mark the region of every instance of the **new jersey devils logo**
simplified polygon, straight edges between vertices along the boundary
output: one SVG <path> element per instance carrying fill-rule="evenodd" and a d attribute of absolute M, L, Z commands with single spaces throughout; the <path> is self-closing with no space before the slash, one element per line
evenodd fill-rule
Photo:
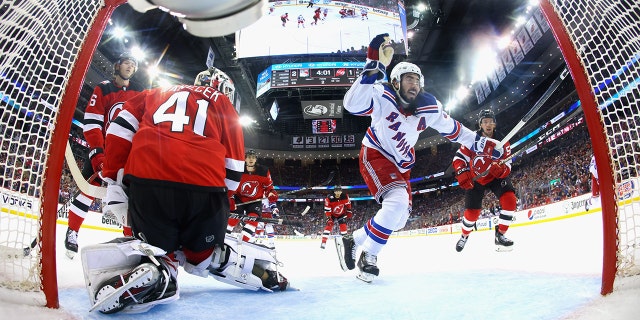
<path fill-rule="evenodd" d="M 472 163 L 472 167 L 475 174 L 478 175 L 486 171 L 489 167 L 491 163 L 491 160 L 486 156 L 481 156 L 477 155 L 473 158 Z"/>
<path fill-rule="evenodd" d="M 249 197 L 253 197 L 257 195 L 259 185 L 257 181 L 246 181 L 241 184 L 239 189 L 241 194 L 244 196 Z"/>
<path fill-rule="evenodd" d="M 116 118 L 119 113 L 123 108 L 124 102 L 118 102 L 111 106 L 108 111 L 108 117 L 107 122 L 105 126 L 104 132 L 106 132 L 111 122 Z"/>

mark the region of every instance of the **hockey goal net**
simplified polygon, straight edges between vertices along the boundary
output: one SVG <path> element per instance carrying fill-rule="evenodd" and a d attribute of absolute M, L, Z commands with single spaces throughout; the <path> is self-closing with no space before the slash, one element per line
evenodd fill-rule
<path fill-rule="evenodd" d="M 72 118 L 84 77 L 98 42 L 113 10 L 125 0 L 59 0 L 51 1 L 29 0 L 0 1 L 0 103 L 1 107 L 0 130 L 1 139 L 0 160 L 0 290 L 10 290 L 19 302 L 44 305 L 54 308 L 58 308 L 55 250 L 55 234 L 59 189 L 66 145 L 68 140 Z"/>
<path fill-rule="evenodd" d="M 602 205 L 604 252 L 603 257 L 602 294 L 613 292 L 615 279 L 640 274 L 640 199 L 639 194 L 640 146 L 640 3 L 636 0 L 575 0 L 571 1 L 543 0 L 541 6 L 570 70 L 578 92 L 591 138 L 598 171 Z"/>

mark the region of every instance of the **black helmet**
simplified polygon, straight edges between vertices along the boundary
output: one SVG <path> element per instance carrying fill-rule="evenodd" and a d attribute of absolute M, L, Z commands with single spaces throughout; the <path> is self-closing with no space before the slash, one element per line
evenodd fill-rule
<path fill-rule="evenodd" d="M 135 65 L 135 67 L 134 74 L 138 69 L 138 62 L 136 58 L 129 52 L 123 52 L 114 64 L 114 75 L 118 75 L 119 72 L 118 67 L 123 61 L 128 60 L 133 61 Z M 124 78 L 120 73 L 120 75 L 123 79 L 127 80 L 130 78 Z"/>
<path fill-rule="evenodd" d="M 334 191 L 342 191 L 342 189 L 341 185 L 337 185 L 334 187 Z"/>
<path fill-rule="evenodd" d="M 255 150 L 254 149 L 250 149 L 245 152 L 245 157 L 252 155 L 257 157 L 257 154 Z"/>
<path fill-rule="evenodd" d="M 481 110 L 478 117 L 478 124 L 480 125 L 482 121 L 482 119 L 487 118 L 492 118 L 496 123 L 496 120 L 495 115 L 493 111 L 489 109 L 483 109 L 485 110 Z"/>
<path fill-rule="evenodd" d="M 123 52 L 115 63 L 116 65 L 121 63 L 126 60 L 130 60 L 134 62 L 137 69 L 138 63 L 138 62 L 136 58 L 129 52 Z"/>

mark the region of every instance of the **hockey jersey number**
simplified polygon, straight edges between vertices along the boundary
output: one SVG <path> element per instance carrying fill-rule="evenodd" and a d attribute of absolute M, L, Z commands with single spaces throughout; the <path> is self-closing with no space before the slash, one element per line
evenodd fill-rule
<path fill-rule="evenodd" d="M 171 132 L 184 132 L 184 126 L 190 123 L 191 119 L 187 114 L 187 100 L 190 92 L 186 91 L 182 91 L 174 94 L 161 104 L 153 115 L 154 124 L 158 124 L 164 122 L 171 122 Z M 204 131 L 207 115 L 207 109 L 209 105 L 208 100 L 200 99 L 196 101 L 198 107 L 193 126 L 193 132 L 198 135 L 204 136 Z M 175 105 L 175 111 L 172 113 L 168 112 L 169 109 Z"/>

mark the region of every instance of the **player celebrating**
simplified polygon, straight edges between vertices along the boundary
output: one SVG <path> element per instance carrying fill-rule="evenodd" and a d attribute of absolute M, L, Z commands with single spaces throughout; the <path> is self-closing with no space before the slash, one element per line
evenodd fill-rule
<path fill-rule="evenodd" d="M 284 27 L 286 26 L 286 22 L 289 21 L 288 13 L 284 13 L 286 14 L 280 16 L 281 22 L 282 22 L 282 26 Z"/>
<path fill-rule="evenodd" d="M 95 87 L 93 93 L 84 113 L 84 125 L 83 129 L 85 137 L 90 149 L 89 156 L 89 161 L 85 161 L 82 171 L 84 179 L 91 180 L 94 175 L 94 179 L 90 182 L 94 185 L 100 185 L 102 181 L 93 174 L 101 171 L 104 159 L 105 137 L 109 124 L 114 120 L 126 100 L 138 94 L 143 88 L 130 80 L 137 70 L 138 63 L 130 53 L 126 52 L 120 55 L 114 66 L 114 78 L 100 83 Z M 95 198 L 84 193 L 80 193 L 72 202 L 69 208 L 68 225 L 64 242 L 66 250 L 66 256 L 72 259 L 78 251 L 78 233 Z M 125 235 L 131 235 L 129 226 L 123 226 Z"/>
<path fill-rule="evenodd" d="M 451 141 L 460 143 L 476 151 L 491 155 L 496 159 L 502 155 L 502 149 L 497 147 L 498 141 L 477 134 L 447 115 L 440 104 L 432 94 L 423 91 L 424 77 L 421 71 L 416 65 L 406 62 L 400 62 L 393 69 L 390 76 L 391 83 L 380 83 L 393 56 L 393 51 L 388 34 L 380 34 L 373 38 L 369 45 L 367 53 L 367 62 L 362 73 L 355 81 L 345 95 L 344 100 L 345 109 L 355 115 L 371 117 L 371 124 L 364 137 L 359 157 L 361 174 L 371 193 L 381 207 L 373 217 L 367 221 L 363 227 L 342 238 L 342 244 L 337 241 L 341 265 L 344 270 L 355 269 L 356 248 L 363 248 L 358 262 L 359 272 L 358 278 L 369 283 L 380 273 L 377 264 L 377 256 L 393 231 L 403 228 L 411 211 L 411 201 L 410 172 L 415 162 L 414 146 L 418 139 L 420 133 L 430 127 Z"/>
<path fill-rule="evenodd" d="M 225 246 L 225 229 L 229 207 L 227 191 L 238 188 L 242 169 L 243 135 L 237 112 L 232 104 L 234 87 L 227 75 L 216 68 L 199 73 L 194 86 L 183 85 L 148 90 L 129 100 L 107 131 L 105 163 L 103 173 L 104 179 L 109 183 L 105 199 L 107 208 L 121 221 L 129 220 L 137 240 L 129 238 L 83 250 L 83 265 L 94 307 L 104 313 L 113 313 L 126 309 L 131 312 L 143 312 L 157 304 L 178 300 L 177 269 L 180 263 L 188 273 L 204 277 L 208 277 L 214 251 Z"/>
<path fill-rule="evenodd" d="M 499 216 L 498 225 L 495 231 L 495 242 L 498 251 L 511 251 L 514 242 L 504 236 L 512 220 L 516 207 L 516 201 L 515 191 L 508 177 L 511 171 L 511 160 L 503 161 L 511 155 L 509 142 L 504 145 L 504 152 L 501 158 L 496 161 L 488 156 L 471 150 L 465 146 L 461 146 L 453 158 L 453 167 L 458 181 L 461 188 L 465 189 L 465 208 L 462 223 L 462 235 L 456 245 L 456 251 L 460 252 L 463 250 L 469 235 L 473 230 L 481 212 L 482 200 L 487 189 L 491 190 L 499 200 L 501 210 Z M 490 138 L 498 138 L 495 130 L 496 124 L 494 112 L 487 109 L 481 111 L 478 118 L 479 129 L 478 134 Z M 489 173 L 483 176 L 485 172 Z"/>
<path fill-rule="evenodd" d="M 257 155 L 254 149 L 248 149 L 245 154 L 245 169 L 240 181 L 240 186 L 236 192 L 230 194 L 230 199 L 235 203 L 239 203 L 236 212 L 240 215 L 245 215 L 251 217 L 258 217 L 262 214 L 261 202 L 256 201 L 266 197 L 269 202 L 269 208 L 271 209 L 272 217 L 277 217 L 279 213 L 276 203 L 278 199 L 278 195 L 274 188 L 269 169 L 263 165 L 257 164 Z M 243 241 L 250 242 L 256 241 L 254 237 L 258 221 L 252 220 L 244 222 L 241 233 Z M 231 233 L 241 219 L 237 218 L 229 218 L 227 228 L 227 233 Z"/>
<path fill-rule="evenodd" d="M 353 215 L 351 208 L 351 203 L 347 194 L 342 192 L 342 187 L 338 185 L 334 187 L 333 194 L 326 197 L 324 203 L 324 212 L 327 218 L 327 222 L 322 235 L 321 249 L 324 249 L 327 241 L 333 229 L 335 222 L 338 222 L 340 233 L 343 236 L 347 234 L 347 227 L 346 220 L 347 218 L 351 219 Z"/>

